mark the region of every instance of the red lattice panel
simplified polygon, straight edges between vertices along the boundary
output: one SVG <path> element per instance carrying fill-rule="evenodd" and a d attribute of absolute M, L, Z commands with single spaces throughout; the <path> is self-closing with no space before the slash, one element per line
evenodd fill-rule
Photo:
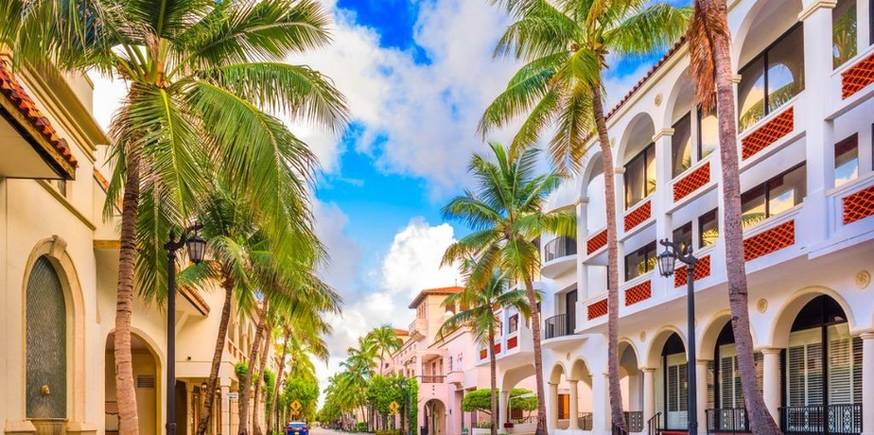
<path fill-rule="evenodd" d="M 651 201 L 647 200 L 644 204 L 638 207 L 625 215 L 624 220 L 624 230 L 627 232 L 639 225 L 651 217 Z"/>
<path fill-rule="evenodd" d="M 742 157 L 744 161 L 791 132 L 794 128 L 794 107 L 791 107 L 742 139 Z"/>
<path fill-rule="evenodd" d="M 485 349 L 481 349 L 480 352 L 480 359 L 485 359 L 488 357 L 487 350 Z"/>
<path fill-rule="evenodd" d="M 675 202 L 678 201 L 707 184 L 710 180 L 710 163 L 708 162 L 695 170 L 678 181 L 673 186 L 673 198 Z"/>
<path fill-rule="evenodd" d="M 846 99 L 867 86 L 874 83 L 874 54 L 870 55 L 842 73 L 842 98 Z"/>
<path fill-rule="evenodd" d="M 769 254 L 793 245 L 795 242 L 795 225 L 794 220 L 792 220 L 744 240 L 744 255 L 745 261 L 751 261 L 762 256 Z"/>
<path fill-rule="evenodd" d="M 843 204 L 842 220 L 845 225 L 873 215 L 874 215 L 874 186 L 872 186 L 847 196 L 842 200 Z"/>
<path fill-rule="evenodd" d="M 607 314 L 608 309 L 607 300 L 606 299 L 590 304 L 587 308 L 587 316 L 589 320 L 597 318 Z"/>
<path fill-rule="evenodd" d="M 696 281 L 710 276 L 711 272 L 711 256 L 706 256 L 699 259 L 694 271 L 694 277 Z M 688 274 L 686 265 L 675 270 L 674 279 L 675 287 L 680 287 L 687 284 L 687 276 Z"/>
<path fill-rule="evenodd" d="M 591 254 L 607 244 L 607 229 L 603 230 L 587 240 L 587 254 Z"/>
<path fill-rule="evenodd" d="M 513 349 L 517 347 L 518 345 L 518 338 L 514 336 L 514 337 L 509 338 L 507 342 L 507 348 L 509 349 Z"/>
<path fill-rule="evenodd" d="M 501 345 L 500 343 L 496 343 L 494 347 L 494 352 L 495 354 L 499 354 L 501 351 Z"/>
<path fill-rule="evenodd" d="M 625 290 L 625 305 L 628 306 L 632 305 L 650 298 L 652 294 L 651 281 L 647 280 Z"/>

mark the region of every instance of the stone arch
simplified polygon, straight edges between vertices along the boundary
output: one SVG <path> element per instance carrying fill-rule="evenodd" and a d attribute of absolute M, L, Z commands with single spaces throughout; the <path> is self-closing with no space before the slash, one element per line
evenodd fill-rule
<path fill-rule="evenodd" d="M 533 364 L 528 364 L 505 371 L 501 378 L 500 383 L 500 387 L 501 391 L 509 391 L 520 382 L 536 374 L 535 368 Z"/>
<path fill-rule="evenodd" d="M 773 322 L 767 341 L 767 346 L 771 347 L 784 348 L 788 346 L 788 337 L 795 319 L 803 307 L 810 301 L 819 296 L 824 295 L 829 297 L 839 304 L 847 319 L 848 326 L 850 331 L 854 331 L 857 327 L 852 308 L 840 294 L 832 289 L 826 287 L 816 286 L 812 286 L 798 290 L 789 298 L 784 303 L 777 312 L 777 316 Z"/>
<path fill-rule="evenodd" d="M 569 379 L 573 380 L 582 381 L 590 380 L 592 375 L 588 365 L 582 358 L 578 358 L 572 362 L 570 372 Z"/>
<path fill-rule="evenodd" d="M 428 427 L 428 435 L 447 435 L 447 408 L 444 402 L 436 398 L 432 398 L 425 402 L 423 409 L 425 413 L 423 420 L 427 429 Z"/>
<path fill-rule="evenodd" d="M 714 358 L 714 351 L 719 336 L 726 324 L 731 321 L 731 314 L 730 310 L 726 309 L 718 312 L 709 318 L 704 324 L 699 335 L 698 340 L 697 357 L 700 359 L 710 360 Z M 753 340 L 753 347 L 757 348 L 758 339 L 754 329 L 753 321 L 750 327 Z"/>
<path fill-rule="evenodd" d="M 655 134 L 655 123 L 653 117 L 647 112 L 640 112 L 631 119 L 624 129 L 618 146 L 614 163 L 616 167 L 622 167 L 635 155 L 652 142 L 652 139 Z"/>
<path fill-rule="evenodd" d="M 678 119 L 689 109 L 694 105 L 694 85 L 690 77 L 688 66 L 676 79 L 672 85 L 664 106 L 664 112 L 662 128 L 671 128 Z"/>
<path fill-rule="evenodd" d="M 550 372 L 549 383 L 553 384 L 557 384 L 561 382 L 561 378 L 563 375 L 566 379 L 569 377 L 570 373 L 562 362 L 556 362 Z"/>
<path fill-rule="evenodd" d="M 85 306 L 84 297 L 75 264 L 66 249 L 67 243 L 63 238 L 54 235 L 37 242 L 32 249 L 25 264 L 21 287 L 22 302 L 26 311 L 28 281 L 35 265 L 40 258 L 46 258 L 53 268 L 60 282 L 66 304 L 66 356 L 67 418 L 69 422 L 74 424 L 81 423 L 84 418 L 86 374 L 85 365 Z M 22 366 L 25 370 L 21 378 L 26 380 L 26 353 L 22 353 Z M 27 325 L 26 316 L 22 316 L 22 333 L 26 335 Z M 26 382 L 22 382 L 22 388 L 26 390 Z M 26 392 L 22 390 L 21 397 L 25 397 Z"/>
<path fill-rule="evenodd" d="M 150 423 L 144 425 L 144 418 L 140 415 L 140 432 L 143 433 L 143 427 L 148 428 L 150 424 L 154 423 L 154 429 L 160 432 L 162 428 L 164 419 L 164 406 L 162 406 L 162 401 L 166 394 L 164 390 L 166 382 L 165 375 L 166 360 L 163 346 L 146 332 L 143 330 L 132 326 L 130 327 L 132 350 L 132 354 L 136 354 L 138 350 L 145 350 L 152 357 L 154 364 L 154 392 L 153 396 L 155 401 L 154 418 Z M 106 352 L 114 352 L 114 342 L 113 340 L 115 329 L 106 334 L 104 348 Z M 114 373 L 114 368 L 104 367 L 106 377 Z M 134 361 L 134 382 L 137 382 L 137 372 L 136 361 Z M 108 383 L 105 383 L 105 388 L 109 388 Z M 104 364 L 108 364 L 108 360 L 104 360 Z M 139 392 L 137 396 L 139 402 L 140 398 Z"/>
<path fill-rule="evenodd" d="M 646 357 L 645 363 L 640 365 L 640 368 L 655 368 L 659 366 L 661 362 L 661 355 L 663 347 L 672 334 L 677 334 L 682 342 L 685 349 L 688 355 L 688 340 L 685 334 L 677 328 L 673 326 L 665 326 L 660 329 L 649 341 L 644 354 Z"/>
<path fill-rule="evenodd" d="M 769 43 L 760 44 L 756 39 L 762 32 L 779 31 L 786 22 L 798 20 L 798 16 L 803 8 L 803 0 L 793 0 L 777 2 L 766 0 L 754 0 L 752 5 L 748 10 L 737 29 L 732 32 L 735 36 L 732 46 L 736 48 L 732 50 L 732 63 L 736 72 L 761 49 Z M 769 22 L 771 26 L 759 25 L 763 22 Z"/>

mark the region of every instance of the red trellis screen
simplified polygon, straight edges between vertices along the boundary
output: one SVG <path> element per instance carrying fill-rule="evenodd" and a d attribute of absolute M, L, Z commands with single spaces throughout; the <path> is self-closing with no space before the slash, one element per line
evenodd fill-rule
<path fill-rule="evenodd" d="M 795 225 L 794 220 L 792 220 L 744 240 L 744 253 L 745 261 L 750 261 L 793 245 L 795 242 Z"/>
<path fill-rule="evenodd" d="M 650 279 L 645 281 L 625 290 L 625 305 L 628 306 L 632 305 L 650 298 L 652 294 L 651 283 Z"/>
<path fill-rule="evenodd" d="M 788 134 L 794 129 L 794 107 L 790 107 L 782 113 L 760 127 L 752 133 L 742 139 L 742 157 L 744 161 Z"/>
<path fill-rule="evenodd" d="M 587 310 L 587 316 L 589 320 L 595 319 L 596 318 L 607 314 L 608 309 L 607 300 L 605 299 L 588 305 Z"/>
<path fill-rule="evenodd" d="M 842 73 L 842 98 L 846 99 L 867 86 L 874 83 L 874 54 L 870 55 Z"/>
<path fill-rule="evenodd" d="M 699 259 L 694 271 L 694 278 L 697 280 L 710 276 L 711 272 L 711 258 L 709 255 Z M 675 287 L 680 287 L 687 284 L 687 276 L 688 274 L 686 266 L 682 266 L 675 271 L 674 278 Z"/>
<path fill-rule="evenodd" d="M 509 338 L 507 341 L 507 348 L 509 349 L 513 349 L 517 347 L 518 345 L 518 338 L 514 336 L 514 337 Z"/>
<path fill-rule="evenodd" d="M 708 162 L 692 172 L 676 182 L 673 186 L 673 198 L 675 202 L 681 200 L 691 193 L 706 185 L 710 180 L 710 163 Z"/>
<path fill-rule="evenodd" d="M 587 254 L 591 254 L 607 244 L 607 230 L 606 228 L 593 236 L 587 240 Z"/>
<path fill-rule="evenodd" d="M 874 186 L 872 186 L 844 197 L 842 201 L 843 205 L 842 221 L 845 225 L 873 215 L 874 215 Z"/>
<path fill-rule="evenodd" d="M 647 200 L 644 204 L 627 213 L 624 218 L 624 229 L 626 232 L 636 227 L 651 217 L 651 201 Z"/>

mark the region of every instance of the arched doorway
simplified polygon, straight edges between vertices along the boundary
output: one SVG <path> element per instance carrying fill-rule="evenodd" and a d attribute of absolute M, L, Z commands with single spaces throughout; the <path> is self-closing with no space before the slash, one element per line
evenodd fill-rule
<path fill-rule="evenodd" d="M 725 320 L 723 325 L 716 339 L 713 350 L 713 360 L 709 362 L 707 374 L 707 397 L 706 422 L 708 431 L 749 432 L 749 426 L 741 383 L 741 375 L 738 367 L 737 354 L 731 321 Z M 762 353 L 756 352 L 754 356 L 756 371 L 756 381 L 761 393 L 764 380 L 763 357 Z"/>
<path fill-rule="evenodd" d="M 688 377 L 686 352 L 684 343 L 678 334 L 672 333 L 663 344 L 661 352 L 661 400 L 666 430 L 683 430 L 687 429 L 688 401 Z"/>
<path fill-rule="evenodd" d="M 425 414 L 424 419 L 425 425 L 423 435 L 446 435 L 446 409 L 444 404 L 440 401 L 436 399 L 431 399 L 425 403 Z"/>
<path fill-rule="evenodd" d="M 639 368 L 637 354 L 633 345 L 626 341 L 622 341 L 619 345 L 619 352 L 620 358 L 619 362 L 620 384 L 624 412 L 623 417 L 625 421 L 626 428 L 630 432 L 642 432 L 644 428 L 643 403 L 644 398 L 643 385 L 643 375 Z"/>
<path fill-rule="evenodd" d="M 38 434 L 47 433 L 57 433 L 63 430 L 68 411 L 67 394 L 68 378 L 68 316 L 67 303 L 59 273 L 46 255 L 37 258 L 32 267 L 27 281 L 26 296 L 26 417 L 34 423 Z"/>
<path fill-rule="evenodd" d="M 133 371 L 139 426 L 139 433 L 159 433 L 161 417 L 160 410 L 160 364 L 155 352 L 148 342 L 139 335 L 131 333 L 131 349 L 133 365 Z M 114 337 L 111 333 L 107 339 L 105 358 L 105 426 L 107 435 L 118 434 L 118 411 L 116 393 L 114 345 Z"/>
<path fill-rule="evenodd" d="M 850 335 L 846 314 L 837 301 L 826 295 L 820 295 L 809 301 L 794 318 L 788 339 L 788 346 L 783 353 L 782 376 L 784 385 L 781 417 L 784 433 L 820 433 L 849 434 L 861 432 L 862 408 L 862 339 Z"/>

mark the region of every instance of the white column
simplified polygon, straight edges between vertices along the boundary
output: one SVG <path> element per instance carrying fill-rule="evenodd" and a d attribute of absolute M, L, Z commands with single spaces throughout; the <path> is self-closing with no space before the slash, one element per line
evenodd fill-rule
<path fill-rule="evenodd" d="M 499 406 L 499 415 L 498 424 L 499 422 L 498 430 L 502 431 L 506 424 L 509 420 L 509 415 L 510 411 L 508 410 L 510 393 L 509 391 L 501 391 L 498 396 Z"/>
<path fill-rule="evenodd" d="M 863 342 L 863 358 L 862 369 L 863 387 L 862 385 L 863 395 L 862 401 L 863 415 L 863 435 L 874 435 L 874 333 L 869 332 L 861 335 Z"/>
<path fill-rule="evenodd" d="M 578 414 L 579 416 L 578 393 L 578 380 L 569 380 L 568 382 L 570 386 L 569 403 L 569 409 L 570 413 L 569 418 L 569 428 L 572 430 L 576 430 L 580 429 L 579 427 Z"/>
<path fill-rule="evenodd" d="M 671 166 L 672 154 L 672 137 L 674 133 L 674 128 L 664 128 L 657 131 L 652 139 L 655 145 L 656 157 L 656 175 L 657 185 L 656 192 L 651 196 L 652 206 L 652 214 L 656 219 L 656 240 L 668 239 L 672 238 L 672 218 L 666 214 L 673 202 L 672 190 L 670 183 L 672 176 Z M 674 290 L 674 277 L 663 277 L 655 273 L 652 282 L 654 289 L 653 294 L 668 294 Z"/>
<path fill-rule="evenodd" d="M 611 433 L 611 412 L 609 396 L 609 387 L 608 376 L 605 372 L 603 375 L 592 375 L 592 409 L 593 433 L 604 434 Z"/>
<path fill-rule="evenodd" d="M 552 430 L 556 430 L 558 426 L 558 384 L 553 383 L 549 383 L 549 401 L 547 402 L 548 406 L 548 429 Z"/>
<path fill-rule="evenodd" d="M 698 433 L 707 433 L 706 419 L 707 397 L 707 370 L 709 361 L 705 360 L 698 360 L 696 363 L 696 385 L 697 413 Z"/>
<path fill-rule="evenodd" d="M 763 398 L 768 409 L 775 421 L 779 421 L 779 409 L 781 402 L 781 385 L 780 354 L 781 350 L 778 348 L 766 348 L 761 350 L 763 357 Z"/>
<path fill-rule="evenodd" d="M 655 414 L 655 368 L 642 368 L 641 370 L 643 374 L 643 417 L 646 424 Z"/>
<path fill-rule="evenodd" d="M 221 428 L 222 434 L 231 434 L 231 425 L 230 404 L 230 400 L 229 396 L 230 392 L 230 386 L 222 384 L 220 387 L 221 395 Z"/>

